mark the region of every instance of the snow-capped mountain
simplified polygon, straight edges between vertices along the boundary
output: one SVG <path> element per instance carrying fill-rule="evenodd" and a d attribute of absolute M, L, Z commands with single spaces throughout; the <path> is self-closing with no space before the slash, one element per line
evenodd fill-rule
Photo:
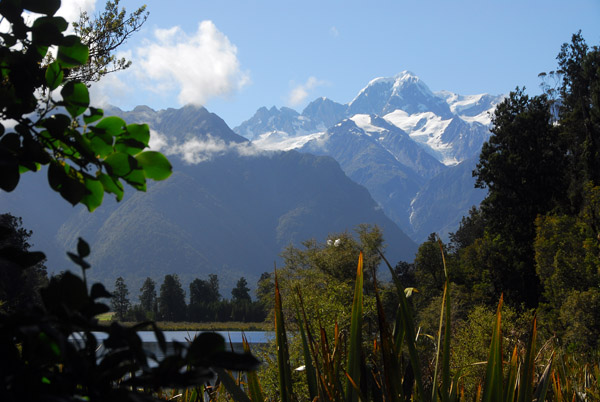
<path fill-rule="evenodd" d="M 485 94 L 464 96 L 446 91 L 433 93 L 420 78 L 408 71 L 403 71 L 394 77 L 373 79 L 349 104 L 341 104 L 325 98 L 319 98 L 311 103 L 300 113 L 288 108 L 260 108 L 253 117 L 234 129 L 235 132 L 251 140 L 256 147 L 271 150 L 286 150 L 297 149 L 307 152 L 334 157 L 348 176 L 368 189 L 387 215 L 416 240 L 422 241 L 429 233 L 422 234 L 423 228 L 438 228 L 445 233 L 453 229 L 452 224 L 459 221 L 461 216 L 442 217 L 435 213 L 431 215 L 432 223 L 425 212 L 415 215 L 414 201 L 430 180 L 465 161 L 477 158 L 483 144 L 488 138 L 492 112 L 503 97 Z M 446 172 L 447 177 L 457 177 L 460 183 L 441 181 L 444 186 L 450 186 L 449 193 L 462 198 L 454 201 L 458 206 L 483 197 L 473 188 L 473 178 L 464 174 L 452 175 Z M 416 228 L 411 222 L 411 214 L 418 217 Z M 462 212 L 466 213 L 471 205 L 467 205 Z M 432 199 L 421 195 L 421 199 Z M 430 211 L 427 207 L 419 211 Z M 458 193 L 454 188 L 462 188 Z"/>

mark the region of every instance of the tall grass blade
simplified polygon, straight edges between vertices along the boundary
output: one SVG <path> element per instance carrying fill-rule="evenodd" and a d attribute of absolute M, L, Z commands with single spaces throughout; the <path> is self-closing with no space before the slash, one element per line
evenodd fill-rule
<path fill-rule="evenodd" d="M 382 252 L 378 249 L 379 254 L 388 267 L 396 287 L 399 300 L 399 307 L 398 316 L 401 321 L 401 326 L 405 333 L 404 338 L 408 348 L 409 354 L 409 358 L 417 387 L 415 399 L 423 397 L 424 391 L 419 357 L 416 348 L 416 344 L 414 319 L 406 296 L 397 276 L 389 262 L 385 257 Z M 401 348 L 401 344 L 397 344 L 397 348 Z"/>
<path fill-rule="evenodd" d="M 450 283 L 445 258 L 442 241 L 438 238 L 438 244 L 440 249 L 446 281 L 445 286 L 443 306 L 445 306 L 444 331 L 444 340 L 442 366 L 442 396 L 443 402 L 448 402 L 450 398 L 451 379 L 450 374 L 450 352 L 451 330 L 451 310 L 450 287 Z"/>
<path fill-rule="evenodd" d="M 505 388 L 505 402 L 514 402 L 517 395 L 517 391 L 520 391 L 520 385 L 516 382 L 519 374 L 519 367 L 517 347 L 515 346 L 510 362 L 508 376 Z"/>
<path fill-rule="evenodd" d="M 313 400 L 319 395 L 317 383 L 317 374 L 311 358 L 311 351 L 305 328 L 308 330 L 308 321 L 307 323 L 305 313 L 301 316 L 300 311 L 300 307 L 296 307 L 296 312 L 299 331 L 301 336 L 303 353 L 305 364 L 305 370 L 310 399 Z M 300 291 L 297 290 L 300 304 L 302 307 L 302 312 L 304 313 Z"/>
<path fill-rule="evenodd" d="M 503 302 L 502 295 L 501 297 L 498 306 L 495 325 L 494 326 L 486 370 L 486 375 L 483 390 L 482 402 L 503 402 L 503 384 L 502 361 L 501 332 L 501 309 Z"/>
<path fill-rule="evenodd" d="M 264 398 L 261 385 L 257 375 L 256 371 L 250 371 L 246 373 L 249 395 L 252 402 L 263 402 Z M 250 353 L 250 346 L 244 333 L 242 333 L 242 340 L 243 344 L 244 352 Z"/>
<path fill-rule="evenodd" d="M 535 392 L 533 396 L 533 401 L 545 401 L 547 392 L 548 391 L 551 379 L 551 374 L 554 357 L 554 352 L 550 358 L 549 362 L 545 368 L 543 373 L 538 382 Z"/>
<path fill-rule="evenodd" d="M 446 277 L 446 282 L 444 288 L 440 317 L 436 355 L 436 359 L 432 393 L 432 401 L 437 401 L 438 393 L 441 397 L 443 402 L 448 402 L 450 398 L 450 389 L 451 385 L 450 374 L 450 329 L 451 320 L 450 316 L 449 285 L 449 281 Z M 439 389 L 437 387 L 438 366 L 440 354 L 442 354 L 442 383 Z M 441 348 L 442 330 L 444 328 L 444 341 L 443 348 Z"/>
<path fill-rule="evenodd" d="M 359 256 L 352 309 L 350 335 L 350 342 L 347 360 L 346 370 L 348 377 L 346 383 L 346 402 L 358 402 L 359 395 L 355 387 L 357 383 L 360 388 L 361 374 L 361 352 L 362 344 L 361 340 L 363 316 L 363 281 L 364 277 L 363 268 L 363 255 L 361 251 Z"/>
<path fill-rule="evenodd" d="M 400 369 L 398 358 L 398 353 L 389 326 L 387 322 L 377 286 L 376 280 L 374 274 L 374 282 L 379 329 L 381 344 L 377 348 L 381 352 L 384 369 L 383 376 L 383 380 L 385 387 L 382 386 L 386 401 L 399 401 L 404 399 L 401 384 L 402 375 Z"/>
<path fill-rule="evenodd" d="M 221 368 L 213 367 L 213 369 L 217 374 L 220 380 L 224 386 L 227 391 L 231 396 L 235 402 L 252 402 L 244 392 L 237 384 L 236 381 L 229 372 Z"/>
<path fill-rule="evenodd" d="M 275 301 L 274 312 L 276 339 L 277 356 L 280 392 L 280 397 L 282 402 L 289 402 L 293 401 L 293 394 L 290 363 L 287 339 L 283 318 L 282 303 L 276 270 L 275 272 Z"/>
<path fill-rule="evenodd" d="M 537 337 L 537 320 L 535 316 L 534 318 L 528 344 L 524 364 L 521 373 L 518 396 L 518 402 L 524 402 L 531 401 L 533 394 L 535 370 L 535 358 L 536 354 L 535 352 Z"/>

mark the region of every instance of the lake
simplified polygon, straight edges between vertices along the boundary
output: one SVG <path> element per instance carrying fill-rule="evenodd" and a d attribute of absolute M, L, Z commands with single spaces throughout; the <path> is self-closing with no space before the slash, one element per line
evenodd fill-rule
<path fill-rule="evenodd" d="M 219 334 L 224 337 L 227 347 L 230 341 L 235 352 L 243 352 L 242 334 L 244 334 L 250 346 L 255 345 L 257 346 L 268 343 L 274 336 L 274 332 L 268 331 L 211 331 Z M 169 347 L 173 342 L 186 343 L 194 339 L 194 337 L 202 332 L 212 332 L 210 331 L 163 331 L 167 345 L 167 354 Z M 155 354 L 160 360 L 163 356 L 153 331 L 137 331 L 142 341 L 144 349 Z M 107 338 L 108 334 L 101 332 L 92 332 L 100 343 Z"/>

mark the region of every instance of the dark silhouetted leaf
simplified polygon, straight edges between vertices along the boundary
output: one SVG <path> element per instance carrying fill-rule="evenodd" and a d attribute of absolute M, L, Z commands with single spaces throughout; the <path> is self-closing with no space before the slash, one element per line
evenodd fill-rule
<path fill-rule="evenodd" d="M 56 89 L 62 82 L 64 78 L 64 74 L 58 62 L 55 61 L 47 66 L 45 75 L 46 83 L 50 90 Z"/>
<path fill-rule="evenodd" d="M 89 50 L 87 46 L 81 43 L 80 38 L 74 35 L 70 35 L 65 37 L 58 49 L 57 59 L 63 68 L 73 68 L 84 64 L 87 62 L 89 54 Z"/>
<path fill-rule="evenodd" d="M 79 256 L 83 258 L 87 257 L 90 253 L 90 249 L 89 245 L 85 240 L 80 237 L 78 238 L 77 251 Z"/>
<path fill-rule="evenodd" d="M 105 288 L 102 284 L 98 283 L 94 283 L 91 288 L 90 295 L 93 300 L 100 298 L 111 298 L 112 296 Z"/>
<path fill-rule="evenodd" d="M 61 2 L 60 0 L 22 0 L 21 4 L 24 9 L 31 11 L 35 13 L 49 15 L 54 15 L 59 8 L 60 8 Z"/>

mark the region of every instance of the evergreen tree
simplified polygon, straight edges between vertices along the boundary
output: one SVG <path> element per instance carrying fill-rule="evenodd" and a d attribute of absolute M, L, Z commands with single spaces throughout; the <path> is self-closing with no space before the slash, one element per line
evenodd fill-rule
<path fill-rule="evenodd" d="M 500 282 L 495 285 L 499 293 L 513 291 L 513 298 L 508 301 L 517 305 L 524 303 L 530 307 L 536 306 L 539 294 L 539 283 L 535 273 L 533 242 L 535 235 L 534 222 L 538 214 L 544 214 L 566 204 L 566 159 L 565 146 L 556 127 L 552 125 L 549 103 L 545 95 L 530 98 L 519 88 L 496 107 L 493 119 L 492 137 L 483 146 L 479 161 L 473 175 L 477 177 L 476 186 L 490 191 L 480 206 L 490 238 L 506 257 L 502 264 L 492 269 L 498 276 Z"/>
<path fill-rule="evenodd" d="M 181 321 L 185 319 L 186 315 L 186 311 L 185 294 L 177 274 L 172 275 L 166 275 L 160 289 L 160 295 L 158 301 L 158 306 L 160 319 L 164 321 Z"/>
<path fill-rule="evenodd" d="M 580 33 L 574 34 L 570 43 L 564 43 L 558 56 L 559 72 L 562 76 L 562 82 L 560 88 L 559 129 L 568 147 L 569 166 L 571 183 L 569 194 L 573 208 L 572 213 L 578 213 L 583 206 L 585 186 L 589 181 L 596 185 L 600 185 L 600 50 L 597 46 L 589 47 Z"/>
<path fill-rule="evenodd" d="M 209 274 L 209 299 L 216 302 L 220 301 L 221 297 L 219 289 L 219 280 L 217 275 L 215 274 Z"/>
<path fill-rule="evenodd" d="M 147 316 L 149 315 L 153 316 L 153 315 L 157 301 L 156 298 L 156 285 L 154 281 L 148 276 L 140 289 L 140 297 L 139 295 L 141 309 Z"/>
<path fill-rule="evenodd" d="M 250 290 L 247 285 L 247 280 L 242 276 L 238 281 L 235 288 L 233 288 L 231 292 L 232 296 L 232 301 L 234 304 L 246 302 L 251 302 L 251 297 L 249 293 Z"/>
<path fill-rule="evenodd" d="M 129 292 L 127 286 L 124 281 L 123 277 L 118 277 L 115 282 L 115 289 L 112 296 L 111 302 L 112 308 L 115 313 L 117 320 L 123 321 L 125 317 L 130 306 L 130 302 L 128 298 Z"/>

